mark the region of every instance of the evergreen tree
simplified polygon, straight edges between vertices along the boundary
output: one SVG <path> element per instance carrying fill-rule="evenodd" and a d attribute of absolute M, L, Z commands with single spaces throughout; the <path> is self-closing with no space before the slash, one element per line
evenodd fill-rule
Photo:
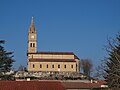
<path fill-rule="evenodd" d="M 6 74 L 7 71 L 8 73 L 11 69 L 12 65 L 14 61 L 12 58 L 13 58 L 13 54 L 12 56 L 13 52 L 7 52 L 2 45 L 3 44 L 6 42 L 4 40 L 0 40 L 0 78 L 1 76 L 3 79 Z"/>
<path fill-rule="evenodd" d="M 109 39 L 109 49 L 107 49 L 108 55 L 106 64 L 106 68 L 105 69 L 106 75 L 104 75 L 105 78 L 109 87 L 113 89 L 111 90 L 120 90 L 120 33 L 119 33 L 115 40 L 113 41 L 115 42 L 111 42 Z"/>

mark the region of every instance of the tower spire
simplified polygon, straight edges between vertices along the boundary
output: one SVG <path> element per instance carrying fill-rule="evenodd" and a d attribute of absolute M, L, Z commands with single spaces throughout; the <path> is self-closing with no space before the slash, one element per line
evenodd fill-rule
<path fill-rule="evenodd" d="M 31 26 L 34 25 L 34 17 L 32 15 Z"/>
<path fill-rule="evenodd" d="M 32 32 L 36 32 L 36 30 L 34 24 L 34 17 L 32 15 L 31 25 L 30 26 L 30 30 L 28 31 Z"/>
<path fill-rule="evenodd" d="M 37 40 L 37 35 L 36 30 L 34 24 L 34 18 L 32 17 L 31 23 L 28 34 L 28 53 L 31 52 L 36 52 L 37 48 L 37 41 L 36 38 Z"/>

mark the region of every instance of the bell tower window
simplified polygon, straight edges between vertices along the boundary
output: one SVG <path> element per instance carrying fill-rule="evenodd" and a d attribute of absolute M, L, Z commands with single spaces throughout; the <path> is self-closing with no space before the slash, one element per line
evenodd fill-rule
<path fill-rule="evenodd" d="M 33 47 L 35 47 L 35 43 L 33 43 Z"/>
<path fill-rule="evenodd" d="M 30 47 L 35 47 L 35 43 L 30 43 Z"/>
<path fill-rule="evenodd" d="M 30 43 L 30 47 L 32 47 L 32 43 Z"/>

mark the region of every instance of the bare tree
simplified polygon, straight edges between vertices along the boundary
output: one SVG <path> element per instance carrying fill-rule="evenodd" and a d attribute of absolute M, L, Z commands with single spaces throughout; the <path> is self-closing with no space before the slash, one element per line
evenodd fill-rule
<path fill-rule="evenodd" d="M 100 65 L 99 65 L 95 68 L 93 77 L 97 79 L 103 79 L 104 78 L 103 75 L 105 75 L 105 71 L 104 70 L 106 67 L 105 62 L 106 64 L 105 60 L 102 60 Z"/>
<path fill-rule="evenodd" d="M 82 59 L 81 62 L 81 69 L 82 69 L 84 74 L 88 76 L 90 76 L 92 67 L 93 67 L 92 61 L 89 59 Z"/>
<path fill-rule="evenodd" d="M 18 71 L 27 71 L 26 67 L 21 65 L 18 67 Z"/>

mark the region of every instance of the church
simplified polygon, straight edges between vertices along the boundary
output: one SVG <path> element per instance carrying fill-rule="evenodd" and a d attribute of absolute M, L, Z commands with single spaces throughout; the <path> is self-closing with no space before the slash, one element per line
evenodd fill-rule
<path fill-rule="evenodd" d="M 27 54 L 28 64 L 27 68 L 29 72 L 75 72 L 79 73 L 80 71 L 80 59 L 72 52 L 38 52 L 37 49 L 37 34 L 36 29 L 34 23 L 34 19 L 32 16 L 31 24 L 29 28 L 28 35 L 28 47 Z"/>

